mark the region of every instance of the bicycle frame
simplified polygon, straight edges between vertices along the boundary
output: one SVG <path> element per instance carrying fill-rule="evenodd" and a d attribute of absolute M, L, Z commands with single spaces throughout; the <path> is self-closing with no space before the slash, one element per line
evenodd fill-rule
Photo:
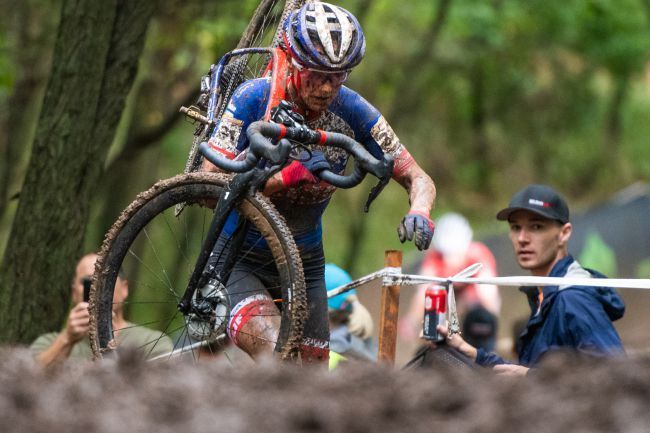
<path fill-rule="evenodd" d="M 211 275 L 205 270 L 208 260 L 213 250 L 231 212 L 235 210 L 236 206 L 250 192 L 255 192 L 264 185 L 267 179 L 280 169 L 278 165 L 270 168 L 262 168 L 256 167 L 249 171 L 235 175 L 223 190 L 216 206 L 207 236 L 203 243 L 192 274 L 178 307 L 180 312 L 187 315 L 191 310 L 191 300 L 197 288 L 205 286 Z M 243 244 L 248 228 L 247 220 L 239 219 L 231 240 L 232 244 L 224 259 L 225 264 L 218 279 L 224 282 L 228 281 L 237 254 Z"/>
<path fill-rule="evenodd" d="M 211 276 L 205 270 L 209 258 L 225 225 L 227 218 L 246 194 L 260 190 L 268 178 L 278 171 L 286 164 L 290 145 L 286 138 L 313 143 L 328 141 L 333 146 L 344 148 L 355 155 L 356 161 L 354 173 L 349 176 L 341 176 L 324 170 L 319 173 L 320 178 L 338 187 L 348 188 L 358 184 L 369 171 L 381 180 L 371 191 L 365 209 L 367 213 L 370 204 L 381 192 L 389 180 L 392 173 L 393 163 L 392 157 L 385 155 L 382 161 L 377 160 L 364 149 L 353 150 L 354 146 L 361 146 L 342 134 L 311 131 L 301 125 L 295 125 L 288 119 L 284 119 L 276 132 L 275 138 L 286 144 L 262 154 L 267 155 L 258 161 L 252 151 L 253 160 L 248 161 L 249 153 L 245 161 L 225 161 L 220 156 L 212 159 L 208 142 L 203 142 L 198 146 L 209 161 L 225 170 L 239 172 L 226 186 L 222 192 L 210 226 L 208 236 L 204 242 L 187 287 L 177 308 L 183 313 L 188 315 L 192 306 L 192 298 L 197 288 L 206 285 Z M 249 48 L 231 52 L 225 55 L 217 65 L 211 69 L 210 95 L 206 117 L 208 125 L 214 126 L 219 97 L 219 83 L 226 64 L 232 56 L 254 53 L 271 53 L 271 60 L 265 73 L 271 72 L 270 99 L 267 104 L 264 120 L 268 121 L 273 113 L 278 114 L 282 108 L 281 102 L 286 90 L 286 56 L 280 48 Z M 227 281 L 236 257 L 243 243 L 247 230 L 245 222 L 239 221 L 232 240 L 232 244 L 225 258 L 225 265 L 221 270 L 220 281 Z M 257 144 L 263 148 L 266 144 L 260 144 L 249 135 L 253 147 Z M 244 172 L 235 167 L 243 163 L 247 164 Z M 267 161 L 273 164 L 266 169 Z M 248 135 L 251 130 L 252 124 L 247 131 Z M 282 146 L 286 149 L 285 153 L 281 150 Z"/>
<path fill-rule="evenodd" d="M 207 238 L 205 240 L 187 287 L 181 300 L 178 305 L 179 310 L 185 314 L 189 313 L 191 308 L 191 301 L 197 287 L 204 286 L 209 278 L 208 274 L 204 272 L 208 259 L 216 244 L 219 235 L 225 226 L 226 220 L 241 199 L 250 191 L 257 191 L 279 167 L 274 170 L 264 169 L 256 167 L 250 171 L 236 175 L 223 191 L 216 207 Z M 194 116 L 188 111 L 187 115 L 213 127 L 217 125 L 215 119 L 224 113 L 217 113 L 220 97 L 225 96 L 220 93 L 220 82 L 227 64 L 235 57 L 266 53 L 270 55 L 270 60 L 262 76 L 270 74 L 271 82 L 270 96 L 263 119 L 268 121 L 271 117 L 271 109 L 279 104 L 286 94 L 286 83 L 287 65 L 286 54 L 279 48 L 260 48 L 254 47 L 234 50 L 225 54 L 216 65 L 211 66 L 210 75 L 209 96 L 206 116 Z M 227 281 L 234 263 L 235 257 L 245 238 L 247 230 L 246 224 L 240 220 L 232 238 L 232 245 L 225 259 L 225 265 L 220 276 L 220 281 Z M 214 128 L 209 135 L 216 133 Z M 247 60 L 242 57 L 243 62 Z"/>
<path fill-rule="evenodd" d="M 285 81 L 287 69 L 287 65 L 286 54 L 279 48 L 245 48 L 231 51 L 225 54 L 215 66 L 211 67 L 210 93 L 206 118 L 213 123 L 218 115 L 217 111 L 219 98 L 219 84 L 227 64 L 233 57 L 244 56 L 251 54 L 261 54 L 265 53 L 269 54 L 271 58 L 263 75 L 271 74 L 271 82 L 270 99 L 263 120 L 269 120 L 271 115 L 270 111 L 272 107 L 276 106 L 284 97 L 286 92 L 286 85 Z"/>

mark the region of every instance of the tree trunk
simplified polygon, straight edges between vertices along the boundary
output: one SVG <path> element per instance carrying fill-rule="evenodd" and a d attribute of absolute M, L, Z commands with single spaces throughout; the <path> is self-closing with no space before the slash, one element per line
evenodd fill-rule
<path fill-rule="evenodd" d="M 156 1 L 136 2 L 125 0 L 64 0 L 54 53 L 53 66 L 33 144 L 33 150 L 14 223 L 0 271 L 0 315 L 5 320 L 0 335 L 0 343 L 28 343 L 41 333 L 61 325 L 65 318 L 70 296 L 69 284 L 75 263 L 80 254 L 91 198 L 96 189 L 102 167 L 135 75 L 148 23 L 155 8 Z"/>
<path fill-rule="evenodd" d="M 606 120 L 606 148 L 605 150 L 606 160 L 613 161 L 619 159 L 619 150 L 622 133 L 622 110 L 626 97 L 629 85 L 629 80 L 627 76 L 619 77 L 615 80 L 615 86 L 608 109 Z"/>
<path fill-rule="evenodd" d="M 5 7 L 9 15 L 3 19 L 7 28 L 7 38 L 14 41 L 9 51 L 16 72 L 12 89 L 0 107 L 0 233 L 5 232 L 5 227 L 10 227 L 11 216 L 4 214 L 11 199 L 18 195 L 24 172 L 43 96 L 45 85 L 50 68 L 52 46 L 57 24 L 57 15 L 52 16 L 52 11 L 58 11 L 59 2 L 52 2 L 41 0 L 27 0 L 18 2 L 10 7 L 0 0 L 0 7 Z M 0 256 L 2 256 L 4 236 L 0 236 Z"/>

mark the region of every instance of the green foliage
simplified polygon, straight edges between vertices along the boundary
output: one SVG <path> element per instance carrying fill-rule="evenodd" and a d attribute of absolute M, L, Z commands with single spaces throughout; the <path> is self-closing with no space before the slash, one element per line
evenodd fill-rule
<path fill-rule="evenodd" d="M 636 277 L 641 278 L 650 279 L 650 257 L 648 257 L 640 263 L 639 264 L 637 269 L 637 273 Z"/>
<path fill-rule="evenodd" d="M 583 248 L 578 259 L 582 265 L 588 268 L 594 269 L 602 273 L 611 278 L 615 278 L 618 274 L 617 269 L 616 257 L 613 251 L 602 238 L 598 232 L 592 231 L 588 234 Z"/>
<path fill-rule="evenodd" d="M 581 24 L 581 32 L 576 40 L 578 48 L 597 64 L 604 66 L 615 75 L 625 76 L 639 71 L 644 64 L 648 61 L 650 53 L 650 30 L 646 12 L 642 4 L 636 0 L 609 1 L 605 0 L 582 1 L 577 17 Z"/>

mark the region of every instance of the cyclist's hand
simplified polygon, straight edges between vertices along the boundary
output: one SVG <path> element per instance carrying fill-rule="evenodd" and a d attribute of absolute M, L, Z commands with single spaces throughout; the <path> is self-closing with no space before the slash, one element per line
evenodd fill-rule
<path fill-rule="evenodd" d="M 411 211 L 403 218 L 398 228 L 398 233 L 400 241 L 403 243 L 407 240 L 413 240 L 419 250 L 425 250 L 430 246 L 434 231 L 434 224 L 428 216 L 423 213 L 415 211 Z"/>
<path fill-rule="evenodd" d="M 87 336 L 89 328 L 89 321 L 88 302 L 80 302 L 70 311 L 66 327 L 65 332 L 70 342 L 76 342 Z"/>
<path fill-rule="evenodd" d="M 323 153 L 318 151 L 313 151 L 310 159 L 304 161 L 309 155 L 307 152 L 303 151 L 298 158 L 302 161 L 295 160 L 281 171 L 283 184 L 287 188 L 298 186 L 303 184 L 318 183 L 319 179 L 313 174 L 316 174 L 324 169 L 329 169 L 331 168 Z"/>

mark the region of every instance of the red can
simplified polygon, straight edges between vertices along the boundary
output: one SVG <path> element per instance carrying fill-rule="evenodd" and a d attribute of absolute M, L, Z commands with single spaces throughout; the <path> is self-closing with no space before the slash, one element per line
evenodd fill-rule
<path fill-rule="evenodd" d="M 425 305 L 423 331 L 423 337 L 428 340 L 435 341 L 441 341 L 445 338 L 437 332 L 436 327 L 440 324 L 445 324 L 446 318 L 447 292 L 445 288 L 441 286 L 429 286 L 425 292 Z"/>

